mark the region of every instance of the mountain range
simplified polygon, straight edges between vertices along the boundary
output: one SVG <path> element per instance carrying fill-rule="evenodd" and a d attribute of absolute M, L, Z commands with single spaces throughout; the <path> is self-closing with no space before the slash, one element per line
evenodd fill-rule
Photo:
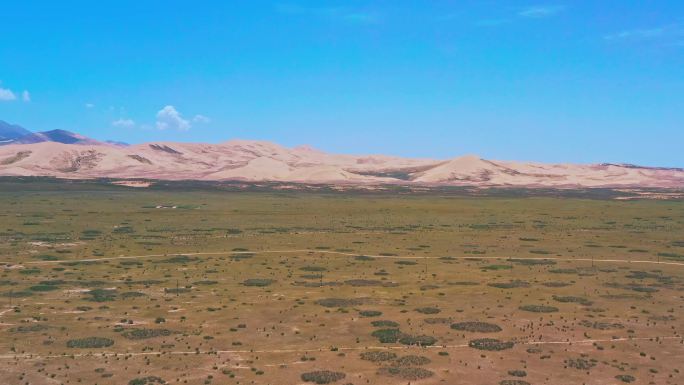
<path fill-rule="evenodd" d="M 261 141 L 234 140 L 217 144 L 156 142 L 133 145 L 117 142 L 101 142 L 68 131 L 60 130 L 33 133 L 20 127 L 0 121 L 0 176 L 48 176 L 73 179 L 100 178 L 221 181 L 228 180 L 370 185 L 393 184 L 424 186 L 494 186 L 571 188 L 578 187 L 629 187 L 684 188 L 684 169 L 645 167 L 627 164 L 548 164 L 542 163 L 488 160 L 472 155 L 443 160 L 406 158 L 378 155 L 355 156 L 326 153 L 306 146 L 287 148 L 273 143 Z"/>
<path fill-rule="evenodd" d="M 19 144 L 27 144 L 47 142 L 54 142 L 66 144 L 102 144 L 93 139 L 68 131 L 59 129 L 34 133 L 18 125 L 14 125 L 0 120 L 0 145 Z"/>

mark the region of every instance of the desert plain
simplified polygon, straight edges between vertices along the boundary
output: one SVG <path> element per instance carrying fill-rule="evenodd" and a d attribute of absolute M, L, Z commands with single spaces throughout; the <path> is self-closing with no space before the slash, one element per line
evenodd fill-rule
<path fill-rule="evenodd" d="M 414 193 L 234 189 L 145 187 L 137 188 L 93 182 L 79 183 L 8 179 L 0 183 L 0 383 L 7 384 L 479 384 L 684 384 L 684 202 L 680 199 L 614 199 L 608 194 L 541 195 L 524 191 L 470 194 L 441 191 Z"/>

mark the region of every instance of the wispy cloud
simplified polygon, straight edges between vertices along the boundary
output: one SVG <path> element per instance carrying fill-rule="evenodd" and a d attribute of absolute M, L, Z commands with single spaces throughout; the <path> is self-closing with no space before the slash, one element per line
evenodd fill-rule
<path fill-rule="evenodd" d="M 604 40 L 608 42 L 615 43 L 634 44 L 649 45 L 661 47 L 674 47 L 679 48 L 684 47 L 684 24 L 669 24 L 661 26 L 644 28 L 630 29 L 608 34 L 603 36 Z"/>
<path fill-rule="evenodd" d="M 323 7 L 303 6 L 298 4 L 288 3 L 280 3 L 275 6 L 276 11 L 282 14 L 310 16 L 324 18 L 352 23 L 363 24 L 372 24 L 378 22 L 380 19 L 377 13 L 372 12 L 357 8 L 343 7 Z"/>
<path fill-rule="evenodd" d="M 135 126 L 135 122 L 133 121 L 134 120 L 121 118 L 117 120 L 112 122 L 112 126 L 116 127 L 125 128 L 131 128 Z"/>
<path fill-rule="evenodd" d="M 198 114 L 194 116 L 192 120 L 193 122 L 202 123 L 210 123 L 211 121 L 211 119 L 210 118 L 200 114 Z"/>
<path fill-rule="evenodd" d="M 85 103 L 85 105 L 84 106 L 89 109 L 93 108 L 96 106 L 92 103 Z"/>
<path fill-rule="evenodd" d="M 156 126 L 159 130 L 174 129 L 180 131 L 186 131 L 191 128 L 191 124 L 188 120 L 184 119 L 179 111 L 177 111 L 175 107 L 171 105 L 167 105 L 159 111 L 156 116 Z"/>
<path fill-rule="evenodd" d="M 16 100 L 16 96 L 12 90 L 0 87 L 0 101 L 11 101 Z"/>
<path fill-rule="evenodd" d="M 0 86 L 0 101 L 14 101 L 20 98 L 24 102 L 30 102 L 31 100 L 30 93 L 26 90 L 25 90 L 19 94 L 15 94 L 15 92 L 8 88 L 4 88 Z"/>
<path fill-rule="evenodd" d="M 564 12 L 567 8 L 565 5 L 557 4 L 547 4 L 545 5 L 536 5 L 523 8 L 514 8 L 506 10 L 503 13 L 496 17 L 485 17 L 474 22 L 474 25 L 478 27 L 496 27 L 507 24 L 519 22 L 525 19 L 542 19 L 552 17 Z"/>
<path fill-rule="evenodd" d="M 684 38 L 684 26 L 677 24 L 670 24 L 670 25 L 648 28 L 625 30 L 616 33 L 605 35 L 603 39 L 610 40 L 650 40 L 664 38 Z"/>
<path fill-rule="evenodd" d="M 530 6 L 523 9 L 518 12 L 518 16 L 528 18 L 545 18 L 549 17 L 554 16 L 566 10 L 566 7 L 563 5 L 537 5 L 533 6 Z"/>

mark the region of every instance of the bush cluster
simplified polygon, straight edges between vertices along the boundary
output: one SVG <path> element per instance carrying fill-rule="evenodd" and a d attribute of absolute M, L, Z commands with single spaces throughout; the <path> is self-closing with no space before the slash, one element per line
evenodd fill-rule
<path fill-rule="evenodd" d="M 498 325 L 484 322 L 474 321 L 465 322 L 455 323 L 451 325 L 451 328 L 455 330 L 484 333 L 500 332 L 502 329 Z"/>
<path fill-rule="evenodd" d="M 67 341 L 67 347 L 72 348 L 102 348 L 111 346 L 115 343 L 112 339 L 100 337 L 85 337 L 87 338 L 74 339 Z"/>
<path fill-rule="evenodd" d="M 482 350 L 495 351 L 499 351 L 509 349 L 513 347 L 515 343 L 508 341 L 502 341 L 497 339 L 487 338 L 483 338 L 481 339 L 476 339 L 469 342 L 469 346 L 476 349 Z"/>
<path fill-rule="evenodd" d="M 327 384 L 338 381 L 345 378 L 347 374 L 340 372 L 336 372 L 325 370 L 321 371 L 316 371 L 304 373 L 301 375 L 301 379 L 306 382 L 312 382 L 318 384 Z"/>

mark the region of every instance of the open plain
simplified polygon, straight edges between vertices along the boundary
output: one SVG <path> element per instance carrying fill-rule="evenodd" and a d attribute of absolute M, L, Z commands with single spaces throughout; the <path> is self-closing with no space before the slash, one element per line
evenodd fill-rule
<path fill-rule="evenodd" d="M 134 188 L 96 183 L 20 182 L 2 181 L 0 195 L 0 383 L 7 384 L 413 384 L 683 384 L 684 330 L 684 200 L 617 200 L 599 196 L 554 197 L 520 193 L 475 196 L 440 192 L 402 195 L 379 192 L 226 191 L 204 188 Z"/>

